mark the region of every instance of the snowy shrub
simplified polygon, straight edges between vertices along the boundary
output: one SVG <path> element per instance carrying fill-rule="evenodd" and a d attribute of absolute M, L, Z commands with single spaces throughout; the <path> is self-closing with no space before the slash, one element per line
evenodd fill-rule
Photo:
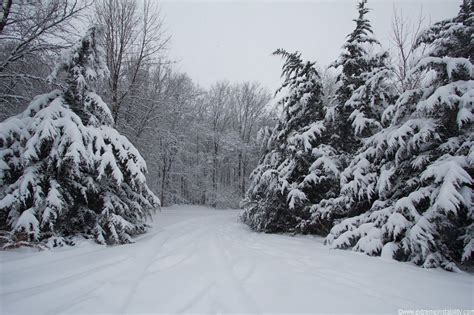
<path fill-rule="evenodd" d="M 145 178 L 146 168 L 145 162 L 133 145 L 112 127 L 113 119 L 107 106 L 92 88 L 92 83 L 103 78 L 108 74 L 103 49 L 97 44 L 98 28 L 92 27 L 85 37 L 65 54 L 54 70 L 51 79 L 64 74 L 67 85 L 63 90 L 56 90 L 44 95 L 37 96 L 23 113 L 0 123 L 0 228 L 16 236 L 25 235 L 24 241 L 32 243 L 49 239 L 58 244 L 58 239 L 78 235 L 94 238 L 98 243 L 111 244 L 131 242 L 134 235 L 145 232 L 145 219 L 159 204 L 159 200 L 147 187 Z"/>

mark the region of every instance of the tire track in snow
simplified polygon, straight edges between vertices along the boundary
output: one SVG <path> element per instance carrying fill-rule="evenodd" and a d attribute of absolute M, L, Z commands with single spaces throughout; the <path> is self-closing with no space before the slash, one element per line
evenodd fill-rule
<path fill-rule="evenodd" d="M 255 301 L 247 291 L 243 288 L 242 280 L 238 278 L 234 272 L 233 266 L 229 258 L 229 255 L 223 244 L 224 238 L 221 236 L 227 234 L 225 229 L 225 222 L 220 222 L 217 225 L 218 228 L 215 232 L 213 239 L 213 241 L 217 249 L 217 256 L 220 260 L 220 264 L 230 280 L 231 288 L 234 291 L 241 297 L 238 299 L 245 303 L 247 309 L 246 313 L 260 313 L 259 309 Z"/>
<path fill-rule="evenodd" d="M 227 233 L 226 227 L 228 216 L 219 214 L 187 222 L 186 231 L 181 231 L 186 239 L 190 239 L 189 243 L 171 251 L 172 254 L 178 253 L 186 256 L 171 267 L 179 273 L 179 266 L 186 261 L 188 256 L 194 256 L 193 262 L 197 268 L 196 272 L 201 271 L 200 275 L 203 283 L 200 287 L 188 286 L 183 282 L 183 291 L 179 293 L 185 306 L 179 306 L 172 310 L 172 313 L 194 312 L 195 310 L 204 307 L 206 313 L 213 313 L 234 312 L 236 308 L 245 313 L 259 313 L 257 305 L 243 287 L 240 279 L 236 275 L 226 249 L 228 244 L 226 238 L 222 236 Z M 192 271 L 194 267 L 188 266 Z M 173 307 L 173 302 L 169 306 Z"/>
<path fill-rule="evenodd" d="M 48 260 L 51 255 L 62 253 L 60 251 L 56 251 L 44 252 L 44 254 L 48 254 L 38 258 L 38 260 L 45 259 L 46 261 L 41 262 L 35 261 L 34 265 L 27 267 L 21 266 L 23 267 L 17 267 L 21 261 L 31 261 L 34 256 L 30 255 L 24 258 L 15 258 L 11 259 L 7 262 L 0 261 L 5 271 L 13 272 L 21 270 L 23 272 L 29 270 L 37 270 L 39 267 L 48 266 L 51 264 L 63 262 L 70 260 L 74 260 L 78 258 L 96 253 L 100 253 L 103 252 L 104 248 L 99 249 L 91 250 L 78 254 L 69 255 L 66 257 L 60 258 L 53 261 Z M 13 269 L 9 266 L 7 265 L 13 265 Z"/>
<path fill-rule="evenodd" d="M 93 267 L 71 275 L 66 277 L 60 278 L 50 282 L 45 283 L 31 287 L 20 289 L 0 294 L 3 300 L 6 296 L 9 300 L 11 302 L 16 302 L 25 298 L 25 295 L 29 297 L 44 293 L 44 292 L 49 290 L 56 289 L 66 286 L 74 284 L 73 280 L 88 278 L 95 276 L 95 274 L 101 271 L 106 268 L 120 264 L 130 259 L 129 257 L 124 257 L 109 263 L 102 264 Z M 17 298 L 8 298 L 9 296 L 14 296 L 19 295 L 21 296 Z"/>
<path fill-rule="evenodd" d="M 325 274 L 321 272 L 314 272 L 315 268 L 310 267 L 311 265 L 310 261 L 303 262 L 294 260 L 285 262 L 289 265 L 300 269 L 297 272 L 317 277 L 325 280 L 329 283 L 334 283 L 350 287 L 373 299 L 377 299 L 387 304 L 391 304 L 397 307 L 393 300 L 394 297 L 410 303 L 413 305 L 420 305 L 417 301 L 395 294 L 385 295 L 370 288 L 370 285 L 362 282 L 356 277 L 347 276 L 347 272 L 343 271 L 337 272 L 332 271 L 326 268 L 324 270 Z M 431 307 L 428 305 L 421 305 L 423 307 L 427 309 Z"/>
<path fill-rule="evenodd" d="M 165 242 L 172 236 L 171 235 L 161 240 L 160 244 L 154 244 L 154 250 L 152 253 L 150 258 L 146 261 L 139 274 L 133 281 L 131 286 L 126 296 L 123 300 L 119 309 L 118 313 L 125 314 L 127 309 L 130 305 L 130 303 L 133 298 L 140 283 L 145 276 L 148 269 L 153 262 L 153 258 L 158 255 L 160 250 Z M 145 251 L 149 250 L 149 246 L 143 246 L 142 251 Z M 149 242 L 154 239 L 150 239 Z"/>
<path fill-rule="evenodd" d="M 175 312 L 180 314 L 185 313 L 192 309 L 192 307 L 194 307 L 198 301 L 202 300 L 205 296 L 209 294 L 210 290 L 215 286 L 215 282 L 213 281 L 205 285 L 192 297 L 187 301 L 183 307 L 180 308 Z"/>
<path fill-rule="evenodd" d="M 189 221 L 202 220 L 202 218 L 197 219 L 189 219 L 183 222 L 177 223 L 166 227 L 161 233 L 157 233 L 154 237 L 147 239 L 147 243 L 152 243 L 153 251 L 151 255 L 146 255 L 145 263 L 143 263 L 139 273 L 134 279 L 132 284 L 124 300 L 119 309 L 119 313 L 125 314 L 130 307 L 132 301 L 141 283 L 146 278 L 144 277 L 152 275 L 160 271 L 150 271 L 151 267 L 158 262 L 171 256 L 171 253 L 183 248 L 192 247 L 193 249 L 190 254 L 186 255 L 186 257 L 191 257 L 196 249 L 194 245 L 197 240 L 199 240 L 199 235 L 200 231 L 191 226 L 183 231 L 183 226 L 189 225 Z M 176 244 L 180 239 L 184 239 L 184 244 L 179 247 L 173 246 L 170 251 L 169 249 L 167 254 L 159 256 L 162 252 L 164 247 L 170 247 L 171 243 Z M 173 238 L 174 234 L 172 232 L 177 229 L 180 229 L 181 235 L 177 237 Z M 149 246 L 142 246 L 141 252 L 149 250 Z M 163 233 L 168 235 L 165 238 L 158 239 Z M 189 241 L 190 236 L 194 241 Z M 182 262 L 178 262 L 175 267 L 181 263 Z M 154 243 L 158 240 L 158 244 L 154 244 Z"/>
<path fill-rule="evenodd" d="M 277 246 L 269 246 L 273 243 L 271 242 L 264 245 L 254 243 L 255 237 L 248 241 L 244 241 L 230 233 L 223 233 L 223 236 L 229 240 L 247 248 L 253 251 L 259 252 L 259 255 L 270 256 L 277 258 L 290 266 L 298 268 L 296 271 L 302 273 L 320 278 L 333 283 L 338 283 L 344 286 L 349 286 L 373 299 L 377 299 L 386 303 L 393 304 L 390 298 L 370 288 L 365 284 L 359 281 L 357 277 L 346 276 L 344 272 L 337 273 L 332 276 L 327 276 L 320 273 L 314 272 L 314 265 L 310 269 L 311 264 L 307 263 L 305 264 L 295 260 L 292 254 L 282 250 Z M 288 238 L 283 235 L 271 235 L 270 238 L 282 238 L 282 241 L 298 244 L 300 240 Z M 416 301 L 405 298 L 399 295 L 390 295 L 404 301 L 416 305 Z M 242 279 L 247 279 L 255 271 L 249 271 L 249 274 Z M 228 228 L 226 232 L 230 231 L 232 229 Z M 424 305 L 425 309 L 430 306 Z"/>
<path fill-rule="evenodd" d="M 105 286 L 109 284 L 109 282 L 103 282 L 96 285 L 95 284 L 94 288 L 85 293 L 78 296 L 73 299 L 63 303 L 62 305 L 51 310 L 46 314 L 51 315 L 56 315 L 64 313 L 73 308 L 87 301 L 98 298 L 92 294 L 101 289 Z"/>

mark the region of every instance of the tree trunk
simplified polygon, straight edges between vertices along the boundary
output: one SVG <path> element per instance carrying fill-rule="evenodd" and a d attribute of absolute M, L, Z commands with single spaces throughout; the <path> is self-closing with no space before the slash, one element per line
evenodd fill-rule
<path fill-rule="evenodd" d="M 245 196 L 246 188 L 246 175 L 245 177 L 246 172 L 246 168 L 247 164 L 246 161 L 243 161 L 242 166 L 241 187 L 241 197 L 243 198 Z"/>
<path fill-rule="evenodd" d="M 217 193 L 217 162 L 218 146 L 217 141 L 214 141 L 214 152 L 213 163 L 212 180 L 213 194 L 212 207 L 215 208 L 217 207 L 217 201 L 216 203 Z"/>
<path fill-rule="evenodd" d="M 165 206 L 165 198 L 166 180 L 167 173 L 166 169 L 166 165 L 164 163 L 162 170 L 162 176 L 161 189 L 161 193 L 160 198 L 162 206 Z"/>

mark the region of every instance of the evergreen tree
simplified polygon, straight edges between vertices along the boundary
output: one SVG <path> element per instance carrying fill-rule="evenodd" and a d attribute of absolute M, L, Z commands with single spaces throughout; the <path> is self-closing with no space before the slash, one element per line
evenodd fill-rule
<path fill-rule="evenodd" d="M 334 226 L 326 241 L 334 248 L 349 248 L 372 255 L 382 255 L 386 257 L 413 262 L 424 267 L 442 267 L 449 270 L 457 269 L 453 262 L 472 260 L 474 227 L 473 220 L 472 190 L 474 166 L 474 135 L 473 131 L 474 83 L 473 50 L 474 26 L 473 5 L 471 1 L 465 0 L 457 17 L 434 24 L 419 37 L 418 44 L 431 45 L 431 52 L 419 61 L 414 71 L 423 71 L 426 78 L 420 87 L 404 92 L 393 105 L 388 107 L 382 116 L 390 125 L 368 139 L 363 149 L 355 158 L 353 163 L 361 163 L 365 165 L 366 180 L 352 190 L 352 197 L 365 194 L 372 201 L 362 214 L 346 219 Z"/>
<path fill-rule="evenodd" d="M 380 43 L 374 38 L 370 23 L 365 17 L 369 10 L 365 6 L 365 0 L 358 4 L 358 18 L 354 20 L 357 26 L 348 36 L 348 41 L 343 45 L 344 50 L 339 59 L 334 63 L 332 67 L 341 67 L 341 72 L 337 79 L 338 87 L 334 96 L 328 98 L 326 109 L 326 126 L 332 136 L 324 143 L 336 153 L 332 155 L 334 165 L 338 165 L 336 180 L 331 183 L 333 187 L 325 193 L 320 191 L 310 209 L 311 219 L 304 223 L 325 235 L 329 233 L 334 221 L 349 215 L 359 214 L 370 202 L 370 198 L 359 188 L 374 175 L 367 170 L 372 166 L 363 160 L 355 160 L 354 155 L 362 146 L 363 141 L 378 131 L 382 128 L 382 114 L 385 108 L 394 103 L 395 93 L 392 80 L 393 70 L 388 63 L 388 53 L 374 54 L 373 49 Z M 356 199 L 351 195 L 355 190 L 358 194 Z"/>
<path fill-rule="evenodd" d="M 375 54 L 373 52 L 380 44 L 374 36 L 370 22 L 366 17 L 369 11 L 365 6 L 367 0 L 361 0 L 357 6 L 359 17 L 353 21 L 357 24 L 355 28 L 347 37 L 347 41 L 343 46 L 343 52 L 340 56 L 331 66 L 342 70 L 337 79 L 338 88 L 331 104 L 329 104 L 329 110 L 328 117 L 332 119 L 335 125 L 334 128 L 337 133 L 334 137 L 333 144 L 340 152 L 354 153 L 360 146 L 360 139 L 355 135 L 368 135 L 367 129 L 373 130 L 378 127 L 377 117 L 379 117 L 382 110 L 380 104 L 372 104 L 363 99 L 371 92 L 359 88 L 365 85 L 366 89 L 370 89 L 370 84 L 367 84 L 368 79 L 379 74 L 386 74 L 386 66 L 387 53 Z M 377 109 L 374 105 L 378 105 Z"/>
<path fill-rule="evenodd" d="M 361 147 L 361 140 L 380 130 L 382 126 L 381 117 L 384 108 L 393 102 L 394 92 L 390 84 L 391 69 L 387 64 L 387 53 L 373 54 L 371 46 L 380 44 L 373 36 L 369 21 L 365 17 L 369 10 L 365 6 L 365 0 L 358 4 L 359 17 L 355 20 L 357 28 L 349 35 L 341 57 L 335 62 L 334 67 L 341 67 L 341 73 L 336 81 L 339 87 L 330 102 L 322 104 L 321 96 L 317 97 L 319 102 L 314 116 L 307 115 L 303 125 L 314 124 L 318 129 L 317 135 L 308 144 L 305 148 L 307 154 L 301 160 L 306 163 L 289 164 L 290 175 L 297 166 L 299 180 L 292 179 L 287 182 L 275 176 L 274 181 L 282 183 L 284 191 L 289 186 L 288 197 L 279 197 L 290 201 L 287 207 L 283 205 L 277 216 L 281 218 L 287 215 L 286 208 L 290 209 L 292 220 L 281 219 L 285 222 L 291 221 L 291 228 L 281 229 L 307 233 L 316 233 L 326 235 L 332 227 L 333 220 L 343 216 L 346 212 L 361 208 L 361 204 L 356 204 L 347 198 L 340 196 L 341 185 L 345 185 L 346 177 L 341 177 L 341 173 L 350 162 L 357 149 Z M 278 169 L 269 165 L 274 161 L 279 167 L 293 161 L 280 154 L 280 159 L 275 159 L 274 152 L 270 151 L 254 174 L 254 184 L 259 183 L 263 174 L 269 169 Z M 290 123 L 280 123 L 274 132 L 273 141 L 285 141 L 287 135 L 284 130 L 294 130 Z M 295 115 L 295 122 L 303 121 Z M 273 204 L 267 208 L 274 209 L 278 208 Z M 313 93 L 321 94 L 320 90 L 314 90 Z"/>
<path fill-rule="evenodd" d="M 52 78 L 64 74 L 66 83 L 64 90 L 58 90 L 36 97 L 24 112 L 0 124 L 0 229 L 8 232 L 10 240 L 4 247 L 14 246 L 15 240 L 30 243 L 49 240 L 54 245 L 64 242 L 73 236 L 93 237 L 98 243 L 111 244 L 132 242 L 132 236 L 145 232 L 145 219 L 159 204 L 159 199 L 147 188 L 145 176 L 147 166 L 139 153 L 129 141 L 112 127 L 113 119 L 107 106 L 93 90 L 93 83 L 108 75 L 103 48 L 98 43 L 99 29 L 92 27 L 82 39 L 64 56 L 53 72 Z"/>
<path fill-rule="evenodd" d="M 320 199 L 315 202 L 310 209 L 312 216 L 306 225 L 315 225 L 322 234 L 327 235 L 332 227 L 334 221 L 342 218 L 359 214 L 367 209 L 374 200 L 372 193 L 375 189 L 373 182 L 378 170 L 377 165 L 371 164 L 364 156 L 336 150 L 339 140 L 332 138 L 328 145 L 332 145 L 337 154 L 332 156 L 339 168 L 337 180 L 332 183 L 333 188 L 330 194 L 323 194 Z M 351 135 L 355 141 L 361 142 L 359 151 L 366 149 L 362 144 L 374 134 L 382 129 L 383 124 L 382 119 L 383 110 L 393 104 L 395 99 L 395 91 L 392 78 L 393 72 L 389 66 L 375 67 L 371 72 L 361 74 L 367 80 L 356 90 L 345 104 L 345 108 L 349 113 L 349 122 L 344 123 L 350 126 Z M 335 129 L 343 123 L 335 123 L 330 119 L 327 123 L 328 129 L 332 128 L 332 134 L 337 134 L 342 129 Z"/>
<path fill-rule="evenodd" d="M 252 228 L 259 231 L 272 232 L 280 232 L 293 231 L 300 222 L 305 214 L 304 210 L 311 191 L 312 183 L 306 178 L 308 170 L 315 159 L 313 149 L 318 138 L 322 136 L 324 129 L 322 121 L 324 114 L 321 101 L 322 88 L 319 75 L 313 63 L 302 61 L 299 53 L 289 53 L 283 50 L 278 50 L 273 54 L 282 56 L 285 60 L 282 70 L 282 75 L 284 79 L 282 86 L 277 92 L 284 89 L 288 92 L 280 101 L 283 112 L 278 124 L 273 131 L 264 154 L 255 170 L 251 173 L 251 183 L 243 202 L 244 210 L 241 216 L 242 220 Z"/>

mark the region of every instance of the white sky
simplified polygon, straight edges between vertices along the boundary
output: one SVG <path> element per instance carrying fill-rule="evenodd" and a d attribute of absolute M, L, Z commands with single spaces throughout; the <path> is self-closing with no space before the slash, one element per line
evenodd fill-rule
<path fill-rule="evenodd" d="M 357 17 L 356 4 L 358 0 L 268 1 L 216 1 L 212 2 L 192 1 L 167 1 L 161 2 L 161 11 L 167 31 L 172 37 L 168 56 L 177 61 L 178 70 L 188 73 L 193 80 L 203 87 L 207 87 L 219 80 L 227 80 L 233 82 L 258 81 L 273 91 L 280 85 L 281 59 L 270 54 L 278 48 L 283 48 L 289 51 L 300 50 L 304 59 L 316 61 L 321 65 L 327 65 L 339 56 L 346 35 L 352 31 L 355 25 L 352 19 Z M 427 22 L 453 17 L 457 14 L 461 0 L 414 0 L 408 1 L 368 0 L 368 7 L 373 10 L 368 15 L 377 38 L 387 48 L 390 42 L 390 31 L 394 7 L 402 10 L 405 17 L 415 20 L 422 9 Z"/>

